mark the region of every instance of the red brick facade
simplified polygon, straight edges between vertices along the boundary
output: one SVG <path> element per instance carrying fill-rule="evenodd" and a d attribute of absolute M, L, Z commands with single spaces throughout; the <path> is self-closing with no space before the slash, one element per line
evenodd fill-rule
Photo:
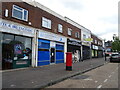
<path fill-rule="evenodd" d="M 50 32 L 62 35 L 68 37 L 74 38 L 80 40 L 81 40 L 81 37 L 80 38 L 76 38 L 75 35 L 76 32 L 79 32 L 80 36 L 81 34 L 81 30 L 78 28 L 69 23 L 64 20 L 60 19 L 60 18 L 53 15 L 49 13 L 48 12 L 41 9 L 37 7 L 35 7 L 24 2 L 3 2 L 2 5 L 2 18 L 6 20 L 8 20 L 19 23 L 29 26 L 39 29 L 40 29 Z M 12 9 L 13 5 L 16 5 L 24 9 L 28 10 L 28 21 L 25 21 L 17 19 L 13 17 L 12 16 Z M 49 29 L 42 27 L 42 17 L 44 17 L 51 20 L 51 29 Z M 58 30 L 58 24 L 62 24 L 63 28 L 63 33 L 59 33 Z M 71 28 L 72 30 L 72 35 L 70 36 L 68 36 L 68 28 Z M 5 17 L 5 9 L 8 9 L 8 17 Z M 31 22 L 31 25 L 29 25 L 29 22 Z"/>
<path fill-rule="evenodd" d="M 102 46 L 103 45 L 102 40 L 101 40 L 96 36 L 92 34 L 91 33 L 91 38 L 93 38 L 93 40 L 92 44 L 99 46 Z M 98 43 L 95 43 L 95 39 L 97 42 Z"/>

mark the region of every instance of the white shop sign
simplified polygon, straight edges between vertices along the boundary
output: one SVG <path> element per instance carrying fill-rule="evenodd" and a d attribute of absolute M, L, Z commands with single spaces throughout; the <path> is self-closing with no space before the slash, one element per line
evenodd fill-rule
<path fill-rule="evenodd" d="M 16 33 L 19 34 L 25 35 L 25 34 L 29 36 L 29 35 L 32 36 L 34 35 L 34 29 L 24 26 L 14 23 L 6 21 L 0 21 L 0 29 L 1 27 L 0 31 L 7 32 L 15 33 L 16 35 Z"/>
<path fill-rule="evenodd" d="M 98 46 L 92 45 L 92 47 L 93 49 L 98 50 Z"/>
<path fill-rule="evenodd" d="M 55 41 L 61 42 L 65 42 L 66 40 L 66 38 L 59 35 L 46 32 L 44 32 L 40 31 L 39 34 L 39 38 L 41 38 Z"/>
<path fill-rule="evenodd" d="M 56 43 L 51 41 L 50 43 L 50 47 L 55 48 L 56 44 Z"/>

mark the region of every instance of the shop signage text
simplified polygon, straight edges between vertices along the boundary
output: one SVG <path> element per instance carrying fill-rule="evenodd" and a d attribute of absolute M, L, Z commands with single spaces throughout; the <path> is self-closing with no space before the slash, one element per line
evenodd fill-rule
<path fill-rule="evenodd" d="M 33 33 L 34 30 L 32 29 L 21 26 L 20 26 L 13 24 L 7 23 L 2 21 L 1 23 L 0 21 L 0 26 L 5 27 L 12 29 L 19 30 L 20 31 L 24 31 L 28 32 Z"/>
<path fill-rule="evenodd" d="M 55 34 L 48 33 L 40 31 L 39 34 L 39 38 L 41 38 L 51 40 L 61 42 L 65 42 L 65 39 L 67 39 L 61 36 L 59 36 Z"/>
<path fill-rule="evenodd" d="M 98 46 L 92 45 L 92 47 L 93 49 L 98 50 Z"/>
<path fill-rule="evenodd" d="M 77 46 L 81 46 L 81 42 L 76 42 L 78 41 L 68 39 L 68 41 L 67 39 L 68 44 Z"/>

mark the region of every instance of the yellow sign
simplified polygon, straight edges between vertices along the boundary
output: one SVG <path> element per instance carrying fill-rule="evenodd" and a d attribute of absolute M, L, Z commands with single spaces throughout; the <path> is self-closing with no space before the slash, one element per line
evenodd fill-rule
<path fill-rule="evenodd" d="M 93 40 L 93 38 L 86 38 L 85 41 L 87 41 L 92 42 Z"/>

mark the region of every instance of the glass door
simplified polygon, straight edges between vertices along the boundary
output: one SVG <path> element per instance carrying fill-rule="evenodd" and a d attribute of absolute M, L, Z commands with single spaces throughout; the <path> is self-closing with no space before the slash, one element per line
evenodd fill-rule
<path fill-rule="evenodd" d="M 50 57 L 51 55 L 51 60 L 50 61 L 51 63 L 55 63 L 55 48 L 51 48 L 50 50 L 51 52 Z"/>
<path fill-rule="evenodd" d="M 2 46 L 2 69 L 12 69 L 13 68 L 12 65 L 14 53 L 12 43 L 11 45 L 11 41 L 15 40 L 14 39 L 14 35 L 6 34 L 3 35 Z"/>

